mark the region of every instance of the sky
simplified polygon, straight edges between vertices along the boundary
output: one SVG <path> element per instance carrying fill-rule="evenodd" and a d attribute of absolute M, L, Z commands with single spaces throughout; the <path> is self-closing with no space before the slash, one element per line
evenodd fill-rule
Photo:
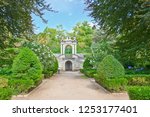
<path fill-rule="evenodd" d="M 47 24 L 43 23 L 41 19 L 38 17 L 34 15 L 32 16 L 34 25 L 36 26 L 35 33 L 38 33 L 43 31 L 46 27 L 55 28 L 56 28 L 57 25 L 63 25 L 63 28 L 68 31 L 72 31 L 71 30 L 76 24 L 76 23 L 80 22 L 87 21 L 91 23 L 92 19 L 88 14 L 89 14 L 88 11 L 83 10 L 86 8 L 86 7 L 84 3 L 84 0 L 44 0 L 48 3 L 50 3 L 53 10 L 58 11 L 57 13 L 49 12 L 44 12 L 44 18 L 49 21 L 48 22 Z"/>

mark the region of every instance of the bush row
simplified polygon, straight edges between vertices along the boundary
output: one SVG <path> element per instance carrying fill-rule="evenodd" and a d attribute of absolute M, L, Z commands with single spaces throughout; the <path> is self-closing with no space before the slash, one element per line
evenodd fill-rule
<path fill-rule="evenodd" d="M 150 87 L 148 86 L 130 86 L 132 87 L 128 87 L 128 94 L 131 100 L 150 100 Z"/>
<path fill-rule="evenodd" d="M 9 88 L 0 88 L 0 100 L 7 100 L 11 99 L 12 95 L 12 90 Z"/>
<path fill-rule="evenodd" d="M 121 92 L 126 90 L 127 82 L 128 81 L 124 78 L 115 78 L 111 79 L 96 79 L 97 83 L 99 84 L 108 90 L 108 91 L 113 92 Z"/>
<path fill-rule="evenodd" d="M 0 88 L 4 88 L 8 86 L 8 79 L 0 77 Z"/>
<path fill-rule="evenodd" d="M 96 73 L 96 69 L 81 69 L 80 72 L 85 74 L 85 76 L 89 77 L 94 78 L 94 76 Z"/>
<path fill-rule="evenodd" d="M 150 75 L 126 75 L 125 77 L 128 81 L 128 85 L 137 86 L 135 85 L 142 86 L 146 86 L 150 85 Z"/>
<path fill-rule="evenodd" d="M 8 79 L 4 78 L 0 76 L 0 100 L 6 100 L 11 98 L 12 94 L 12 90 L 9 88 L 8 87 Z"/>

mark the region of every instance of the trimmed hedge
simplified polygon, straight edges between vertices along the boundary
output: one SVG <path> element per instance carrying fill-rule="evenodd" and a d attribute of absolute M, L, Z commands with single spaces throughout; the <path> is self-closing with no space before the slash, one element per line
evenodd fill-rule
<path fill-rule="evenodd" d="M 128 91 L 127 89 L 128 93 L 128 94 L 131 100 L 150 100 L 150 87 L 148 86 L 131 86 L 133 87 L 128 87 Z"/>
<path fill-rule="evenodd" d="M 125 90 L 127 84 L 127 80 L 124 78 L 125 72 L 124 68 L 120 62 L 111 55 L 109 55 L 105 57 L 99 65 L 97 70 L 97 74 L 94 75 L 97 82 L 103 86 L 103 87 L 112 92 L 119 92 Z"/>
<path fill-rule="evenodd" d="M 150 85 L 150 75 L 126 75 L 125 77 L 128 81 L 128 85 L 137 86 L 135 85 L 142 86 L 146 86 Z"/>
<path fill-rule="evenodd" d="M 127 90 L 126 89 L 127 84 L 127 80 L 124 78 L 116 78 L 112 79 L 104 79 L 100 81 L 98 81 L 98 83 L 111 92 L 119 92 Z"/>
<path fill-rule="evenodd" d="M 85 76 L 89 77 L 94 78 L 94 76 L 96 73 L 96 69 L 84 69 L 83 72 L 85 75 Z"/>
<path fill-rule="evenodd" d="M 1 78 L 0 76 L 0 88 L 4 88 L 8 86 L 8 79 L 4 78 Z"/>
<path fill-rule="evenodd" d="M 28 48 L 23 48 L 18 55 L 14 60 L 12 68 L 13 76 L 13 78 L 18 79 L 24 79 L 33 80 L 35 85 L 42 80 L 42 67 L 40 61 L 33 51 L 32 51 Z"/>
<path fill-rule="evenodd" d="M 21 93 L 25 93 L 29 92 L 30 89 L 34 87 L 34 81 L 33 80 L 29 80 L 25 79 L 27 80 L 17 79 L 11 79 L 10 81 L 9 79 L 8 85 L 9 83 L 9 87 L 13 90 L 13 94 L 16 95 Z"/>
<path fill-rule="evenodd" d="M 103 79 L 104 78 L 115 78 L 124 77 L 125 73 L 125 72 L 124 68 L 120 62 L 111 55 L 109 55 L 105 57 L 102 61 L 102 63 L 101 61 L 98 67 L 97 72 L 98 77 Z"/>
<path fill-rule="evenodd" d="M 12 95 L 12 90 L 9 88 L 0 88 L 0 100 L 7 100 L 11 99 Z"/>

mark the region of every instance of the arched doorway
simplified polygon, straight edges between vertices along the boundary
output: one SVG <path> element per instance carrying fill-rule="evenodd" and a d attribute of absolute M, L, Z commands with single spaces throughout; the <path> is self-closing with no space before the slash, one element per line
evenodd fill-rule
<path fill-rule="evenodd" d="M 65 70 L 68 71 L 72 71 L 72 62 L 71 61 L 67 61 L 65 64 Z"/>

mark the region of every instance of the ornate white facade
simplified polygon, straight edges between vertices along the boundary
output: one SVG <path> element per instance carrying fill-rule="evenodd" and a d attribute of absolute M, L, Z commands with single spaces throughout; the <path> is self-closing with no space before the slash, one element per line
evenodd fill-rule
<path fill-rule="evenodd" d="M 74 71 L 79 70 L 83 68 L 84 56 L 83 54 L 77 54 L 77 41 L 74 37 L 74 40 L 68 38 L 64 40 L 61 40 L 61 44 L 60 42 L 61 48 L 61 54 L 55 54 L 56 57 L 58 61 L 59 65 L 59 69 L 65 71 Z M 72 54 L 69 55 L 69 56 L 65 54 L 66 49 L 69 45 L 70 46 L 72 50 Z"/>

